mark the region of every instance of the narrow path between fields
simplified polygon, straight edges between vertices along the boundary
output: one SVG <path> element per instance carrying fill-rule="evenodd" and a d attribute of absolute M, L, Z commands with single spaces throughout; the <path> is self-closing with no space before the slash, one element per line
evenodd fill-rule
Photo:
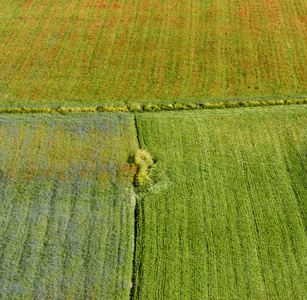
<path fill-rule="evenodd" d="M 135 200 L 134 217 L 134 245 L 133 252 L 132 271 L 131 283 L 130 294 L 129 299 L 132 299 L 135 289 L 135 259 L 137 235 L 137 229 L 138 209 L 138 199 L 137 195 L 135 196 L 136 202 Z M 134 123 L 136 134 L 138 145 L 138 146 L 140 150 L 139 132 L 137 124 L 136 116 L 134 113 Z M 136 178 L 137 174 L 135 174 L 133 184 L 134 190 L 136 187 Z"/>

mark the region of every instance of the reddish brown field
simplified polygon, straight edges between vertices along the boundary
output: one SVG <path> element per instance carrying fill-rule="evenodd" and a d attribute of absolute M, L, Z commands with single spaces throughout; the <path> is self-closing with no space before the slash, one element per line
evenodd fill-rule
<path fill-rule="evenodd" d="M 131 0 L 67 1 L 55 0 L 51 1 L 39 0 L 11 1 L 0 2 L 0 105 L 46 104 L 67 102 L 74 103 L 89 103 L 126 101 L 133 102 L 155 102 L 188 99 L 216 99 L 244 97 L 298 96 L 306 94 L 307 78 L 307 0 L 227 0 L 209 1 L 192 0 L 186 1 L 154 0 L 142 1 Z"/>

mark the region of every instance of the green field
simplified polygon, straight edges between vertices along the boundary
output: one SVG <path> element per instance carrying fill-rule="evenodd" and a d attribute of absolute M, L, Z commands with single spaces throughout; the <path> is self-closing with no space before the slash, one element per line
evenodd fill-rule
<path fill-rule="evenodd" d="M 306 299 L 307 293 L 307 155 L 307 106 L 294 107 L 250 108 L 195 112 L 176 112 L 146 113 L 137 115 L 138 136 L 141 146 L 153 155 L 156 164 L 150 170 L 154 183 L 146 193 L 140 194 L 137 200 L 136 220 L 137 224 L 135 261 L 132 299 Z"/>
<path fill-rule="evenodd" d="M 16 1 L 8 0 L 0 2 L 0 106 L 77 104 L 130 102 L 151 103 L 177 101 L 236 98 L 258 98 L 306 96 L 307 76 L 307 24 L 306 20 L 307 0 L 232 0 L 180 1 L 98 0 L 94 1 L 84 0 L 32 0 Z"/>
<path fill-rule="evenodd" d="M 0 115 L 0 299 L 7 299 L 182 299 L 306 299 L 307 291 L 307 106 L 294 106 L 256 107 L 218 110 L 136 113 L 88 113 L 65 115 L 54 114 Z M 132 160 L 140 146 L 153 156 L 154 164 L 149 167 L 151 184 L 141 188 L 141 163 L 136 177 L 137 159 Z"/>
<path fill-rule="evenodd" d="M 131 284 L 134 243 L 134 212 L 135 202 L 132 182 L 134 177 L 128 157 L 136 152 L 137 146 L 133 117 L 127 114 L 67 116 L 34 115 L 24 116 L 1 116 L 0 121 L 0 299 L 128 299 Z"/>

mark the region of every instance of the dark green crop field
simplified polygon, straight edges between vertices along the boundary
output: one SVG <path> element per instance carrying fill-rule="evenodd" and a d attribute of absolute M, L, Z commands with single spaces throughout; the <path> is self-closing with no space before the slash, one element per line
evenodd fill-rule
<path fill-rule="evenodd" d="M 307 106 L 294 107 L 254 108 L 220 110 L 216 111 L 147 113 L 137 115 L 137 124 L 141 146 L 153 155 L 155 163 L 150 171 L 154 184 L 137 199 L 137 227 L 133 299 L 306 299 L 307 293 L 307 118 Z"/>
<path fill-rule="evenodd" d="M 307 0 L 192 0 L 186 1 L 154 0 L 47 0 L 0 1 L 0 106 L 77 104 L 130 102 L 149 103 L 234 98 L 268 98 L 278 96 L 289 97 L 306 96 L 307 76 Z"/>
<path fill-rule="evenodd" d="M 121 115 L 96 116 L 83 114 L 83 115 L 67 117 L 42 115 L 28 116 L 1 116 L 0 121 L 0 299 L 127 299 L 130 291 L 134 245 L 134 211 L 135 201 L 132 183 L 133 177 L 131 166 L 127 161 L 130 155 L 136 151 L 137 147 L 133 118 L 127 114 Z"/>

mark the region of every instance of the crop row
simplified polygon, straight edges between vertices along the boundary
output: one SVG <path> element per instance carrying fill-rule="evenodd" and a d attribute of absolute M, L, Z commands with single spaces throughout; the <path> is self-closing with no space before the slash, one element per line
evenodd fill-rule
<path fill-rule="evenodd" d="M 263 101 L 259 100 L 245 101 L 246 100 L 238 101 L 227 101 L 200 103 L 183 103 L 161 104 L 146 104 L 148 105 L 135 104 L 124 106 L 103 106 L 81 107 L 41 107 L 37 108 L 33 107 L 0 108 L 0 113 L 21 113 L 19 114 L 28 113 L 59 113 L 66 114 L 64 113 L 98 112 L 139 112 L 162 111 L 188 110 L 201 109 L 218 109 L 242 107 L 272 106 L 279 105 L 304 104 L 307 104 L 307 97 L 306 99 L 278 100 L 271 100 Z"/>

